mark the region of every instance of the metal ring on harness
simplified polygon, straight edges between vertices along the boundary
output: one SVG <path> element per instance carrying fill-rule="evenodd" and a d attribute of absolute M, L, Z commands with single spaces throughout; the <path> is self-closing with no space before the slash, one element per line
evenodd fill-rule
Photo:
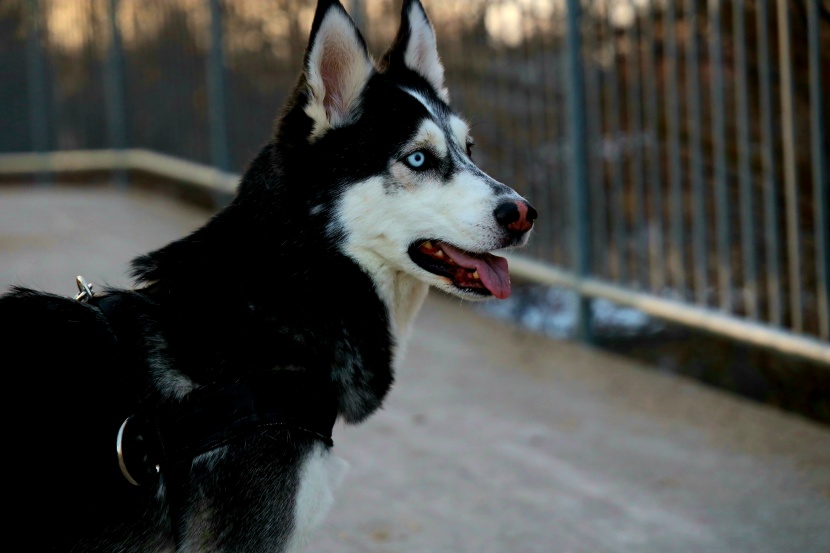
<path fill-rule="evenodd" d="M 127 479 L 127 481 L 136 486 L 141 486 L 132 476 L 127 469 L 124 459 L 122 445 L 123 436 L 127 423 L 131 417 L 127 417 L 120 427 L 117 436 L 116 447 L 119 467 L 123 476 Z"/>
<path fill-rule="evenodd" d="M 136 486 L 142 485 L 132 476 L 127 467 L 124 456 L 124 450 L 123 450 L 125 430 L 128 422 L 132 417 L 132 416 L 126 418 L 117 432 L 116 447 L 119 467 L 122 474 L 128 482 Z M 157 464 L 154 466 L 156 473 L 160 473 L 160 465 Z"/>

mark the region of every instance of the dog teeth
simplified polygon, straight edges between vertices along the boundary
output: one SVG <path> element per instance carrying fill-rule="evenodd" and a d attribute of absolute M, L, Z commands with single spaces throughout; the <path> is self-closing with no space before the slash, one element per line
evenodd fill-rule
<path fill-rule="evenodd" d="M 423 243 L 422 248 L 429 251 L 434 249 L 434 247 L 431 242 L 432 241 L 427 241 Z"/>
<path fill-rule="evenodd" d="M 443 251 L 439 249 L 435 252 L 436 257 L 442 258 L 446 256 L 445 255 Z"/>
<path fill-rule="evenodd" d="M 472 273 L 472 277 L 475 279 L 480 279 L 480 276 L 477 270 Z"/>

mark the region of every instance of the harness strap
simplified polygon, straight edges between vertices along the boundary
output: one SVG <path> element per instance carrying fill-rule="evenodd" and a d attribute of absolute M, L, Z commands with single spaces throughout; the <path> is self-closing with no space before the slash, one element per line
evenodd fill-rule
<path fill-rule="evenodd" d="M 182 517 L 186 502 L 184 495 L 191 461 L 197 456 L 264 429 L 284 429 L 301 432 L 332 447 L 332 431 L 337 415 L 337 398 L 332 384 L 305 371 L 276 370 L 236 382 L 204 386 L 189 393 L 181 401 L 162 406 L 141 408 L 126 419 L 118 432 L 117 441 L 118 462 L 121 472 L 130 483 L 137 485 L 153 481 L 162 472 L 167 484 L 167 499 L 172 535 L 178 552 L 183 546 L 185 538 Z M 132 318 L 120 316 L 118 307 L 123 298 L 119 294 L 95 295 L 91 287 L 80 275 L 76 280 L 79 290 L 75 300 L 89 304 L 100 311 L 118 342 L 134 332 Z M 130 365 L 132 358 L 128 345 L 122 361 Z"/>
<path fill-rule="evenodd" d="M 337 399 L 332 384 L 305 371 L 287 370 L 274 370 L 266 373 L 229 383 L 207 385 L 193 390 L 180 401 L 166 405 L 141 408 L 126 419 L 119 433 L 117 446 L 122 472 L 127 479 L 141 484 L 178 465 L 186 466 L 197 456 L 261 429 L 286 429 L 302 432 L 332 447 L 332 431 L 337 415 Z M 100 311 L 118 336 L 118 295 L 102 295 L 83 298 Z"/>
<path fill-rule="evenodd" d="M 131 477 L 140 483 L 160 471 L 166 471 L 173 466 L 186 465 L 196 456 L 220 447 L 260 429 L 289 429 L 307 434 L 331 447 L 333 443 L 331 436 L 337 413 L 333 395 L 309 384 L 307 376 L 286 371 L 281 371 L 260 379 L 219 386 L 207 386 L 189 393 L 181 403 L 172 406 L 140 411 L 127 419 L 122 427 L 121 447 L 123 464 Z"/>

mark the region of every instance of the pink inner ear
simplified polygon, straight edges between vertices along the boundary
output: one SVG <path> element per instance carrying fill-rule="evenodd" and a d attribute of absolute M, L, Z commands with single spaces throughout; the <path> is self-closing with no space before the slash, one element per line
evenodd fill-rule
<path fill-rule="evenodd" d="M 338 46 L 327 41 L 324 48 L 319 69 L 325 90 L 324 107 L 329 118 L 334 114 L 345 115 L 347 108 L 345 104 L 344 89 L 347 85 L 348 79 L 347 75 L 351 62 L 349 53 Z"/>

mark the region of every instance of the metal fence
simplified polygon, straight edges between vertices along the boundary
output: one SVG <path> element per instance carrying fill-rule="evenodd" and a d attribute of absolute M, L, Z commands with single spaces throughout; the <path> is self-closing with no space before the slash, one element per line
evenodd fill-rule
<path fill-rule="evenodd" d="M 830 3 L 817 0 L 672 1 L 668 0 L 426 0 L 425 4 L 435 24 L 454 106 L 471 119 L 481 166 L 531 199 L 542 214 L 528 258 L 515 258 L 512 265 L 527 276 L 580 291 L 582 336 L 590 336 L 590 298 L 599 296 L 637 307 L 662 317 L 830 364 L 828 184 L 830 57 Z M 0 174 L 24 171 L 19 153 L 111 149 L 147 149 L 237 173 L 269 137 L 272 121 L 296 79 L 314 7 L 312 0 L 5 0 L 0 10 Z M 397 25 L 400 2 L 389 0 L 346 2 L 377 57 L 391 41 Z M 126 154 L 118 168 L 135 168 Z"/>

